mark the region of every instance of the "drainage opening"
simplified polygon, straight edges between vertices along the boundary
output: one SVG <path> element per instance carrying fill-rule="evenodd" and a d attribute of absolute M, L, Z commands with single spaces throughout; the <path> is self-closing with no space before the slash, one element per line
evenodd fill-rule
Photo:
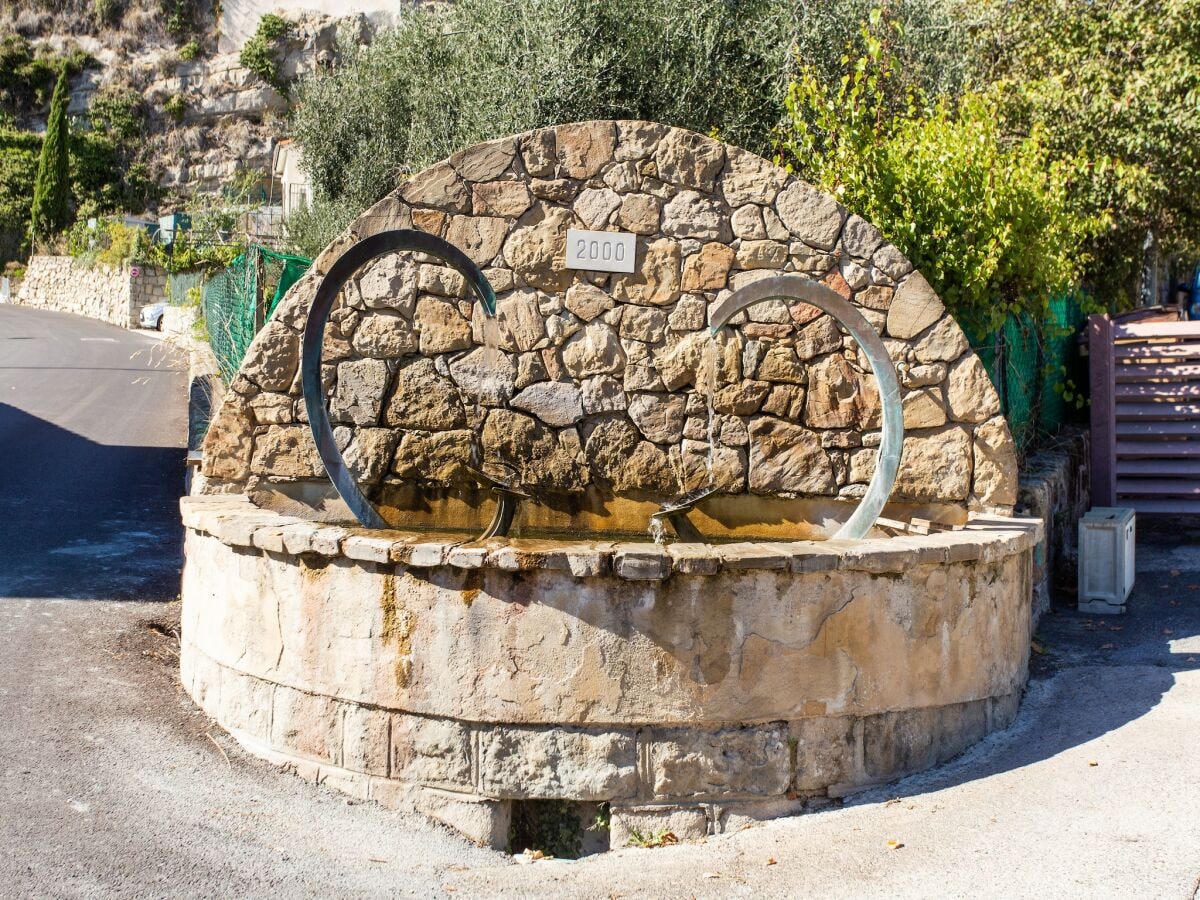
<path fill-rule="evenodd" d="M 610 846 L 609 803 L 557 800 L 513 800 L 509 839 L 509 852 L 516 854 L 530 852 L 561 859 L 574 859 L 608 850 Z"/>

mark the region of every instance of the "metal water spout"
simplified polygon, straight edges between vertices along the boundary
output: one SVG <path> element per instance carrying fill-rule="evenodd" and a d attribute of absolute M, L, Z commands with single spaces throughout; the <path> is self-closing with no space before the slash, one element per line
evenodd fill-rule
<path fill-rule="evenodd" d="M 714 336 L 738 313 L 756 304 L 775 299 L 806 302 L 832 315 L 855 339 L 864 352 L 878 383 L 882 406 L 882 435 L 876 467 L 865 496 L 851 516 L 832 537 L 836 539 L 860 539 L 866 536 L 884 508 L 893 490 L 903 448 L 904 432 L 902 404 L 896 371 L 883 341 L 859 310 L 831 289 L 806 277 L 792 274 L 776 276 L 757 281 L 735 292 L 719 304 L 710 316 L 710 331 Z"/>
<path fill-rule="evenodd" d="M 435 256 L 464 276 L 489 317 L 495 316 L 496 302 L 494 289 L 477 265 L 458 248 L 438 236 L 410 229 L 384 231 L 356 242 L 333 263 L 321 282 L 309 310 L 302 337 L 301 370 L 304 402 L 317 451 L 337 492 L 363 527 L 381 529 L 389 526 L 358 486 L 336 445 L 325 401 L 321 375 L 321 354 L 327 321 L 337 297 L 349 280 L 363 267 L 375 259 L 393 252 L 413 251 Z"/>

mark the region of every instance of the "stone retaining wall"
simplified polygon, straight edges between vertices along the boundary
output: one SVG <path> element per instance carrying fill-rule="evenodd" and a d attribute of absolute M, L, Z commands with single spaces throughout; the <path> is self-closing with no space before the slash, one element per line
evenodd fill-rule
<path fill-rule="evenodd" d="M 390 806 L 423 811 L 488 844 L 504 846 L 512 803 L 534 798 L 611 803 L 614 847 L 632 830 L 668 827 L 685 840 L 818 806 L 855 790 L 938 764 L 1013 719 L 1024 682 L 1029 648 L 1032 553 L 1042 530 L 1037 520 L 977 517 L 963 531 L 881 540 L 722 545 L 492 540 L 471 544 L 435 535 L 340 528 L 266 512 L 235 495 L 184 498 L 187 561 L 183 586 L 182 679 L 196 702 L 252 751 L 309 777 Z"/>
<path fill-rule="evenodd" d="M 1035 630 L 1039 619 L 1050 607 L 1055 590 L 1066 590 L 1073 594 L 1076 588 L 1078 545 L 1078 522 L 1091 506 L 1090 479 L 1089 432 L 1082 429 L 1066 429 L 1050 444 L 1025 459 L 1019 484 L 1018 509 L 1021 515 L 1036 517 L 1042 521 L 1044 539 L 1035 550 L 1032 610 Z"/>
<path fill-rule="evenodd" d="M 137 327 L 141 309 L 150 304 L 164 301 L 166 297 L 166 275 L 153 268 L 142 266 L 138 277 L 132 277 L 130 268 L 110 269 L 106 267 L 87 268 L 70 256 L 35 255 L 31 257 L 16 302 L 23 305 L 82 315 L 126 328 Z"/>

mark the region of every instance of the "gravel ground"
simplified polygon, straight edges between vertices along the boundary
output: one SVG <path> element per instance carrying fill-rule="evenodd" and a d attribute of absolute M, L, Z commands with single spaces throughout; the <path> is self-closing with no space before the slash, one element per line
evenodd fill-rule
<path fill-rule="evenodd" d="M 520 896 L 599 897 L 788 897 L 810 893 L 838 897 L 1196 897 L 1200 859 L 1200 543 L 1200 525 L 1177 520 L 1141 521 L 1137 586 L 1129 615 L 1111 620 L 1058 610 L 1043 621 L 1034 673 L 1017 724 L 939 769 L 857 797 L 838 809 L 767 824 L 696 845 L 616 851 L 576 862 L 548 861 L 520 865 L 507 855 L 478 848 L 417 816 L 400 815 L 302 781 L 246 755 L 187 700 L 177 682 L 177 603 L 129 601 L 127 596 L 171 596 L 161 559 L 106 545 L 86 551 L 91 525 L 118 536 L 135 527 L 157 536 L 166 560 L 179 544 L 172 511 L 156 499 L 148 503 L 136 464 L 109 478 L 96 504 L 87 501 L 95 470 L 70 465 L 57 471 L 59 491 L 77 499 L 74 511 L 56 531 L 35 501 L 43 486 L 11 477 L 0 483 L 5 511 L 0 546 L 0 889 L 4 895 L 69 897 Z M 63 385 L 75 376 L 102 409 L 117 409 L 116 397 L 149 375 L 99 360 L 74 376 L 56 374 L 45 398 L 0 340 L 0 457 L 7 465 L 30 450 L 21 426 L 39 418 L 98 447 L 130 446 L 123 463 L 146 458 L 173 471 L 172 454 L 133 452 L 180 447 L 182 416 L 171 400 L 141 407 L 156 429 L 142 434 L 119 414 L 84 423 L 79 406 L 62 406 Z M 71 343 L 46 341 L 43 366 L 75 369 Z M 142 343 L 145 338 L 64 316 L 82 333 Z M 0 308 L 0 338 L 13 333 L 8 309 Z M 27 558 L 36 550 L 55 563 L 38 569 Z M 49 328 L 43 312 L 18 324 Z M 120 503 L 142 504 L 131 518 Z M 57 433 L 39 425 L 43 441 Z"/>

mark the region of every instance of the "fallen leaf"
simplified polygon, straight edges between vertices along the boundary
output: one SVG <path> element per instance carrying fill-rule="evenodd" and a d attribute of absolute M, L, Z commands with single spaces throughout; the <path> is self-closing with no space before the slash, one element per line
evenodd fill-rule
<path fill-rule="evenodd" d="M 1101 650 L 1112 650 L 1116 649 L 1117 645 L 1111 643 L 1106 643 L 1098 648 Z"/>
<path fill-rule="evenodd" d="M 1168 572 L 1171 577 L 1180 577 L 1181 571 L 1177 569 L 1173 569 Z"/>
<path fill-rule="evenodd" d="M 1096 767 L 1098 766 L 1098 762 L 1096 761 L 1089 761 L 1088 764 L 1089 767 Z"/>
<path fill-rule="evenodd" d="M 893 839 L 888 841 L 887 844 L 888 848 L 892 850 L 897 850 L 903 848 L 905 845 L 901 842 Z"/>
<path fill-rule="evenodd" d="M 1174 634 L 1173 629 L 1168 628 L 1164 628 L 1161 634 L 1169 636 Z"/>
<path fill-rule="evenodd" d="M 766 864 L 768 866 L 772 866 L 777 864 L 777 862 L 775 858 L 768 858 Z"/>
<path fill-rule="evenodd" d="M 1168 602 L 1171 604 L 1169 605 L 1173 607 L 1178 607 L 1182 604 L 1181 603 L 1180 601 L 1173 600 Z"/>
<path fill-rule="evenodd" d="M 1200 590 L 1200 584 L 1191 583 L 1186 586 L 1188 590 Z"/>
<path fill-rule="evenodd" d="M 1110 627 L 1109 631 L 1116 632 L 1120 632 L 1123 628 L 1123 626 L 1115 625 Z"/>
<path fill-rule="evenodd" d="M 716 879 L 721 877 L 719 873 L 713 872 L 704 873 L 702 877 L 710 879 Z"/>

